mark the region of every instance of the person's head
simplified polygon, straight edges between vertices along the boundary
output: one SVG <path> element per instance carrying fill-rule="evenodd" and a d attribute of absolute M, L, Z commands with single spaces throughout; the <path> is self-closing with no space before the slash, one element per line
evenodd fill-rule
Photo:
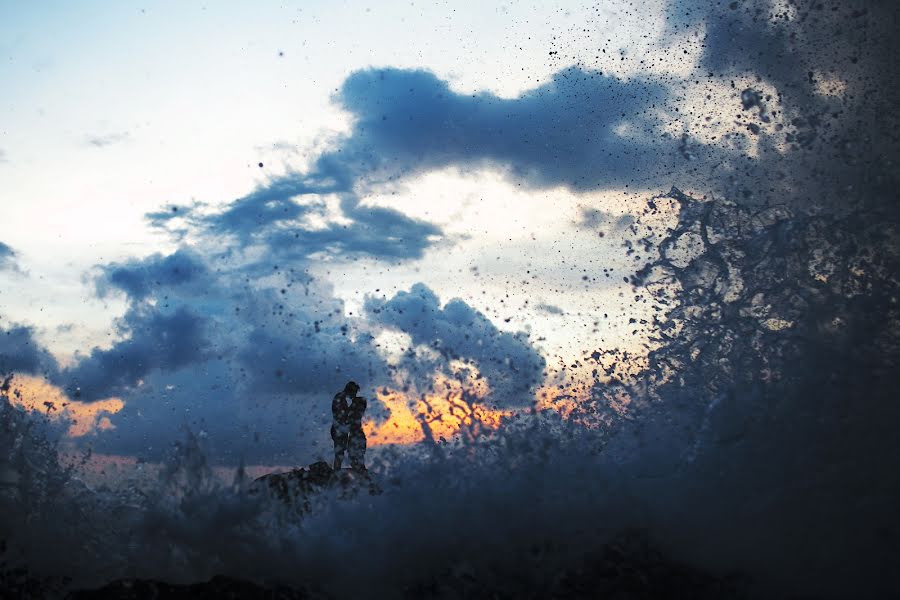
<path fill-rule="evenodd" d="M 353 381 L 349 381 L 345 386 L 344 391 L 347 395 L 355 396 L 360 388 L 358 384 Z"/>

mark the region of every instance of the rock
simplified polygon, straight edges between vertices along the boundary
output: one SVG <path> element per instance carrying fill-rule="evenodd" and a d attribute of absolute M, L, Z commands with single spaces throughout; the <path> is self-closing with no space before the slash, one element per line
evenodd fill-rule
<path fill-rule="evenodd" d="M 309 497 L 326 489 L 339 489 L 338 498 L 351 498 L 363 490 L 372 495 L 381 494 L 381 489 L 365 469 L 354 469 L 346 468 L 335 471 L 329 464 L 323 461 L 319 461 L 305 468 L 301 468 L 282 473 L 271 473 L 258 478 L 252 483 L 251 491 L 259 492 L 266 490 L 277 498 L 306 512 L 310 510 Z"/>

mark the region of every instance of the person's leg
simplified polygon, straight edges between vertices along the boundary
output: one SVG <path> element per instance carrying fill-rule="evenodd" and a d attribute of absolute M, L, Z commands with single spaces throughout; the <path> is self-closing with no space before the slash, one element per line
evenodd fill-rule
<path fill-rule="evenodd" d="M 336 427 L 332 426 L 331 430 L 331 434 L 334 444 L 334 457 L 333 470 L 340 470 L 342 465 L 343 455 L 348 449 L 348 436 L 346 432 L 338 431 Z"/>
<path fill-rule="evenodd" d="M 352 468 L 357 469 L 365 469 L 364 458 L 367 444 L 364 432 L 360 428 L 350 432 L 349 447 L 349 456 Z"/>

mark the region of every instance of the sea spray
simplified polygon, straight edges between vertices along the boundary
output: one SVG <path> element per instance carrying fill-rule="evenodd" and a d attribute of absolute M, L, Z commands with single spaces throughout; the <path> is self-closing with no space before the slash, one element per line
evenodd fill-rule
<path fill-rule="evenodd" d="M 9 556 L 43 577 L 70 578 L 67 585 L 84 588 L 122 577 L 200 582 L 219 574 L 266 583 L 281 583 L 347 597 L 365 594 L 391 596 L 443 577 L 465 577 L 510 595 L 542 595 L 558 588 L 560 576 L 586 556 L 599 552 L 621 532 L 638 527 L 668 555 L 718 573 L 743 571 L 762 596 L 791 589 L 838 595 L 875 589 L 896 559 L 896 517 L 889 499 L 897 497 L 896 437 L 889 431 L 898 414 L 890 392 L 896 389 L 898 266 L 896 223 L 875 207 L 862 206 L 851 216 L 797 214 L 782 207 L 751 208 L 727 202 L 695 199 L 676 189 L 648 203 L 648 210 L 666 201 L 677 207 L 678 220 L 650 250 L 648 261 L 633 280 L 635 294 L 659 304 L 655 341 L 643 371 L 607 368 L 591 390 L 591 398 L 567 419 L 548 411 L 527 412 L 446 443 L 424 433 L 425 443 L 372 456 L 370 472 L 384 493 L 343 498 L 327 490 L 312 499 L 310 512 L 300 515 L 271 495 L 253 494 L 240 471 L 228 482 L 215 475 L 202 433 L 187 430 L 147 486 L 91 487 L 79 479 L 77 469 L 60 465 L 52 427 L 3 399 L 4 532 Z M 599 348 L 590 360 L 616 364 L 616 351 Z"/>

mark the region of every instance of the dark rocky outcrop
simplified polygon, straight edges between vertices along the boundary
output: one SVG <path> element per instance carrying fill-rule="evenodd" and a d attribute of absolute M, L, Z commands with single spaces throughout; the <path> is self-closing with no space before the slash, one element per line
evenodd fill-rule
<path fill-rule="evenodd" d="M 380 494 L 381 490 L 366 469 L 344 469 L 334 470 L 327 462 L 319 461 L 305 468 L 300 468 L 282 473 L 271 473 L 258 478 L 253 482 L 251 490 L 258 493 L 267 491 L 284 502 L 294 506 L 303 512 L 308 512 L 310 508 L 309 497 L 327 489 L 337 489 L 339 498 L 351 498 L 364 491 L 372 495 Z"/>

